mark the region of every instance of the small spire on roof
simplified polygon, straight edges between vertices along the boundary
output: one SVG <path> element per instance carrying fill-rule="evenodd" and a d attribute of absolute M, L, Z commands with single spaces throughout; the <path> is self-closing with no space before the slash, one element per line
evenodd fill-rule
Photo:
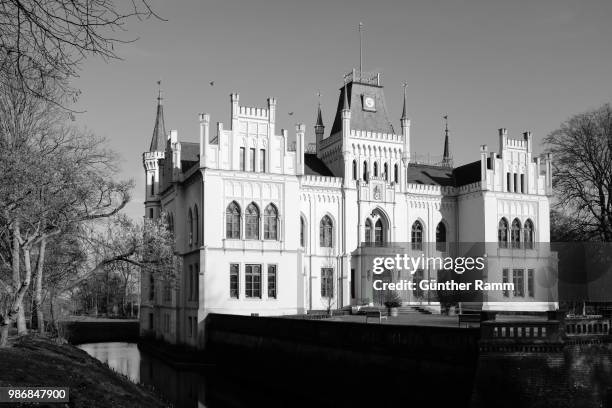
<path fill-rule="evenodd" d="M 407 119 L 406 110 L 406 93 L 407 83 L 405 82 L 402 84 L 403 88 L 403 108 L 402 113 L 401 120 Z"/>
<path fill-rule="evenodd" d="M 450 155 L 449 142 L 448 118 L 448 115 L 444 115 L 443 118 L 445 121 L 445 137 L 444 141 L 443 160 L 443 164 L 446 165 L 452 165 L 452 159 Z"/>
<path fill-rule="evenodd" d="M 317 118 L 316 125 L 314 126 L 320 127 L 324 127 L 324 126 L 322 118 L 321 106 L 320 99 L 321 93 L 319 92 L 317 92 L 318 101 L 317 114 Z"/>
<path fill-rule="evenodd" d="M 344 81 L 344 91 L 343 110 L 349 110 L 349 107 L 347 91 L 347 81 L 345 76 Z"/>

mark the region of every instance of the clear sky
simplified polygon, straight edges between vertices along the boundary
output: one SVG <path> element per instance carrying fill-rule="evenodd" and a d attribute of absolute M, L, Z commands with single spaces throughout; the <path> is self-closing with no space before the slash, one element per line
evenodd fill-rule
<path fill-rule="evenodd" d="M 158 79 L 162 78 L 166 130 L 178 129 L 179 140 L 196 142 L 199 138 L 197 113 L 210 112 L 213 124 L 221 120 L 229 128 L 229 93 L 239 92 L 241 105 L 265 106 L 268 95 L 278 98 L 277 129 L 286 127 L 294 138 L 296 122 L 305 122 L 309 138 L 314 141 L 314 125 L 318 90 L 321 94 L 323 117 L 329 133 L 343 75 L 359 64 L 358 22 L 364 22 L 364 70 L 381 72 L 388 109 L 398 132 L 403 82 L 408 82 L 408 114 L 412 122 L 412 150 L 421 154 L 442 152 L 442 115 L 449 115 L 451 150 L 457 165 L 479 159 L 480 144 L 488 144 L 490 150 L 498 148 L 497 128 L 506 127 L 511 137 L 519 137 L 526 129 L 534 132 L 536 151 L 541 151 L 541 138 L 570 116 L 612 100 L 612 0 L 477 0 L 417 0 L 342 0 L 151 0 L 154 8 L 166 21 L 133 22 L 126 27 L 138 41 L 117 49 L 124 60 L 107 63 L 98 59 L 87 60 L 75 85 L 83 92 L 76 109 L 87 110 L 76 120 L 109 140 L 112 148 L 122 155 L 123 177 L 136 180 L 133 201 L 126 211 L 135 218 L 143 215 L 144 185 L 142 154 L 149 146 L 154 123 Z"/>

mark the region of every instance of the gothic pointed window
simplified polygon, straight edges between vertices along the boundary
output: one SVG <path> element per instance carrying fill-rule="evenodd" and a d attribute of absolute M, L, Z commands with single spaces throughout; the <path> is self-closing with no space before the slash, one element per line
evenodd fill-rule
<path fill-rule="evenodd" d="M 390 180 L 389 179 L 388 170 L 388 164 L 386 163 L 384 163 L 383 172 L 383 176 L 386 181 Z"/>
<path fill-rule="evenodd" d="M 353 180 L 357 180 L 358 177 L 357 164 L 356 160 L 353 160 L 352 165 L 352 176 Z"/>
<path fill-rule="evenodd" d="M 534 245 L 534 229 L 533 222 L 529 219 L 525 221 L 523 232 L 523 239 L 525 247 L 525 248 L 532 249 Z"/>
<path fill-rule="evenodd" d="M 320 224 L 320 247 L 333 247 L 333 223 L 330 217 L 326 215 L 321 219 Z"/>
<path fill-rule="evenodd" d="M 520 246 L 521 224 L 521 223 L 518 218 L 515 218 L 512 223 L 511 236 L 512 247 L 515 248 L 519 248 Z"/>
<path fill-rule="evenodd" d="M 374 162 L 373 167 L 373 175 L 374 177 L 378 177 L 378 163 L 376 162 Z"/>
<path fill-rule="evenodd" d="M 306 246 L 306 222 L 304 218 L 302 217 L 300 217 L 300 243 L 301 247 L 305 248 Z"/>
<path fill-rule="evenodd" d="M 278 213 L 276 208 L 273 204 L 269 204 L 264 211 L 264 239 L 269 240 L 278 240 Z"/>
<path fill-rule="evenodd" d="M 423 236 L 423 226 L 420 221 L 415 221 L 412 226 L 411 235 L 412 249 L 422 250 Z"/>
<path fill-rule="evenodd" d="M 188 224 L 188 244 L 189 246 L 193 245 L 193 214 L 191 209 L 189 209 L 188 214 L 188 220 L 187 218 Z"/>
<path fill-rule="evenodd" d="M 507 248 L 508 244 L 508 224 L 507 219 L 503 218 L 499 221 L 498 228 L 498 240 L 499 246 L 503 248 Z"/>
<path fill-rule="evenodd" d="M 384 229 L 382 220 L 380 218 L 376 221 L 374 230 L 375 232 L 374 236 L 375 244 L 376 245 L 381 247 L 384 243 Z"/>
<path fill-rule="evenodd" d="M 151 177 L 151 189 L 150 191 L 151 195 L 155 195 L 155 177 L 153 174 Z"/>
<path fill-rule="evenodd" d="M 370 220 L 371 219 L 367 219 L 365 225 L 365 241 L 366 243 L 370 243 L 372 240 L 372 224 Z"/>
<path fill-rule="evenodd" d="M 260 216 L 258 207 L 254 203 L 250 203 L 246 209 L 245 214 L 245 239 L 259 239 L 259 216 Z"/>
<path fill-rule="evenodd" d="M 194 208 L 194 244 L 197 245 L 199 244 L 199 214 L 197 205 L 195 205 Z"/>
<path fill-rule="evenodd" d="M 441 251 L 442 252 L 446 251 L 446 227 L 445 225 L 442 221 L 438 223 L 436 230 L 436 247 L 437 251 Z"/>
<path fill-rule="evenodd" d="M 364 161 L 363 164 L 363 180 L 366 181 L 368 180 L 368 166 L 367 161 Z"/>
<path fill-rule="evenodd" d="M 397 162 L 394 166 L 394 183 L 399 183 L 399 171 Z"/>
<path fill-rule="evenodd" d="M 240 208 L 237 203 L 234 201 L 227 206 L 226 211 L 226 238 L 231 239 L 240 239 Z"/>

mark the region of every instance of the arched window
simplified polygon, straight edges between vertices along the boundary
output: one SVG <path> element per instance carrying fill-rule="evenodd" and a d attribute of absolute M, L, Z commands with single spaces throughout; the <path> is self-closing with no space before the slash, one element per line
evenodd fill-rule
<path fill-rule="evenodd" d="M 394 166 L 394 181 L 396 184 L 399 183 L 399 168 L 397 162 Z"/>
<path fill-rule="evenodd" d="M 174 226 L 173 224 L 174 222 L 172 213 L 168 213 L 167 217 L 168 229 L 172 234 L 174 231 Z"/>
<path fill-rule="evenodd" d="M 523 232 L 523 239 L 525 247 L 529 249 L 532 249 L 534 245 L 533 246 L 534 240 L 534 229 L 533 222 L 529 219 L 525 221 Z"/>
<path fill-rule="evenodd" d="M 512 223 L 511 236 L 512 247 L 514 248 L 518 248 L 520 247 L 521 223 L 518 218 L 515 218 Z"/>
<path fill-rule="evenodd" d="M 378 163 L 376 162 L 374 162 L 373 167 L 373 173 L 374 177 L 378 177 Z"/>
<path fill-rule="evenodd" d="M 366 243 L 370 243 L 372 240 L 372 224 L 370 220 L 371 219 L 367 219 L 365 225 L 365 241 Z"/>
<path fill-rule="evenodd" d="M 194 208 L 194 241 L 195 245 L 198 245 L 199 241 L 199 214 L 197 205 L 195 205 Z"/>
<path fill-rule="evenodd" d="M 192 211 L 193 210 L 189 209 L 188 216 L 188 244 L 190 247 L 193 243 L 193 216 Z"/>
<path fill-rule="evenodd" d="M 415 221 L 412 226 L 411 234 L 412 248 L 412 249 L 416 249 L 420 250 L 422 249 L 423 237 L 423 226 L 420 221 Z"/>
<path fill-rule="evenodd" d="M 383 223 L 381 219 L 380 218 L 376 221 L 375 226 L 375 232 L 374 237 L 375 241 L 375 245 L 380 246 L 384 244 L 384 232 Z"/>
<path fill-rule="evenodd" d="M 254 203 L 250 203 L 246 209 L 245 214 L 245 239 L 259 239 L 259 209 Z"/>
<path fill-rule="evenodd" d="M 508 224 L 507 219 L 503 218 L 499 221 L 498 228 L 498 240 L 499 246 L 503 248 L 507 248 L 508 244 Z"/>
<path fill-rule="evenodd" d="M 439 251 L 446 251 L 446 227 L 444 223 L 443 222 L 439 222 L 436 228 L 436 249 Z"/>
<path fill-rule="evenodd" d="M 363 164 L 363 180 L 366 181 L 368 180 L 368 166 L 367 161 L 364 161 Z"/>
<path fill-rule="evenodd" d="M 153 174 L 151 177 L 151 195 L 154 195 L 155 193 L 155 177 Z"/>
<path fill-rule="evenodd" d="M 384 163 L 383 172 L 384 179 L 387 181 L 389 180 L 388 169 L 388 164 L 386 163 Z"/>
<path fill-rule="evenodd" d="M 300 217 L 300 243 L 301 247 L 305 248 L 306 246 L 306 222 L 304 218 L 302 217 Z"/>
<path fill-rule="evenodd" d="M 264 211 L 264 239 L 271 240 L 278 240 L 278 213 L 276 208 L 273 204 L 269 204 Z"/>
<path fill-rule="evenodd" d="M 231 239 L 240 239 L 240 208 L 238 204 L 234 201 L 227 206 L 226 211 L 226 238 Z"/>
<path fill-rule="evenodd" d="M 353 180 L 357 180 L 358 176 L 357 168 L 357 164 L 356 160 L 353 160 L 352 165 L 352 176 Z"/>
<path fill-rule="evenodd" d="M 332 236 L 333 232 L 333 223 L 330 217 L 326 215 L 321 219 L 320 226 L 320 247 L 333 247 L 333 240 Z"/>

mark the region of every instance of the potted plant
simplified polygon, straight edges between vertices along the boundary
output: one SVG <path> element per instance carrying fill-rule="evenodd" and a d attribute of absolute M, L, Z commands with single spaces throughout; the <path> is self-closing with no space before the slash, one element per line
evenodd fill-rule
<path fill-rule="evenodd" d="M 400 296 L 398 295 L 396 291 L 391 291 L 386 294 L 384 304 L 386 308 L 387 306 L 388 311 L 388 315 L 392 317 L 398 317 L 398 308 L 401 307 L 402 303 Z"/>

